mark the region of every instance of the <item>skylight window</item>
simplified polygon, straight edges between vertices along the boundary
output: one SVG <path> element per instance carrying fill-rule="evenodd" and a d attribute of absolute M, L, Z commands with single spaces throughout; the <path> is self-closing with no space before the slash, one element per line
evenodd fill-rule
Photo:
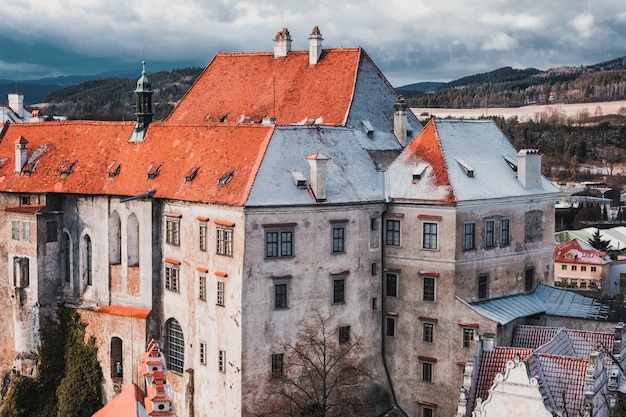
<path fill-rule="evenodd" d="M 362 120 L 362 124 L 364 131 L 367 135 L 367 136 L 371 138 L 373 137 L 374 129 L 374 128 L 370 121 L 366 120 Z"/>
<path fill-rule="evenodd" d="M 235 171 L 231 171 L 218 180 L 218 186 L 221 187 L 222 187 L 227 184 L 231 180 L 235 173 Z"/>
<path fill-rule="evenodd" d="M 306 188 L 306 178 L 302 172 L 298 170 L 292 170 L 290 172 L 295 183 L 298 189 L 299 188 Z"/>
<path fill-rule="evenodd" d="M 151 163 L 151 164 L 148 170 L 148 179 L 152 181 L 155 177 L 159 175 L 161 167 L 162 167 L 163 163 L 161 163 L 157 165 L 155 163 Z"/>
<path fill-rule="evenodd" d="M 194 167 L 185 174 L 186 183 L 190 183 L 196 176 L 198 172 L 199 168 L 198 166 Z"/>
<path fill-rule="evenodd" d="M 425 163 L 422 162 L 417 165 L 413 172 L 412 177 L 412 181 L 415 183 L 421 180 L 423 177 L 427 168 L 428 168 L 429 164 Z"/>
<path fill-rule="evenodd" d="M 60 174 L 61 178 L 65 178 L 72 172 L 74 167 L 77 162 L 77 160 L 76 160 L 72 162 L 68 161 L 64 162 L 62 166 L 60 168 Z"/>
<path fill-rule="evenodd" d="M 121 163 L 116 161 L 113 161 L 108 167 L 108 175 L 111 179 L 118 175 L 120 171 L 121 167 Z"/>

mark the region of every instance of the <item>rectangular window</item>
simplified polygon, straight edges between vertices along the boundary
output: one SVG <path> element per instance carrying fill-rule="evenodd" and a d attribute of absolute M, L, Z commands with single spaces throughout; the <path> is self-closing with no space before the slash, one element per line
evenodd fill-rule
<path fill-rule="evenodd" d="M 178 246 L 180 245 L 180 218 L 174 217 L 166 217 L 166 243 L 171 245 Z"/>
<path fill-rule="evenodd" d="M 57 240 L 57 221 L 49 221 L 47 222 L 46 223 L 46 241 L 49 242 L 56 242 Z"/>
<path fill-rule="evenodd" d="M 175 292 L 179 292 L 179 266 L 171 264 L 166 264 L 165 269 L 165 289 Z"/>
<path fill-rule="evenodd" d="M 333 304 L 345 303 L 345 278 L 343 277 L 333 278 Z"/>
<path fill-rule="evenodd" d="M 397 297 L 397 283 L 398 279 L 397 274 L 393 273 L 387 273 L 385 279 L 386 277 L 385 285 L 386 295 L 392 297 Z"/>
<path fill-rule="evenodd" d="M 26 242 L 29 242 L 30 240 L 30 222 L 22 222 L 22 240 Z"/>
<path fill-rule="evenodd" d="M 591 266 L 590 268 L 590 272 L 596 272 L 596 268 L 595 266 Z"/>
<path fill-rule="evenodd" d="M 266 249 L 265 253 L 267 258 L 276 257 L 292 257 L 294 252 L 293 243 L 293 229 L 288 230 L 272 230 L 266 232 Z"/>
<path fill-rule="evenodd" d="M 218 371 L 224 373 L 225 371 L 225 363 L 226 365 L 225 351 L 223 350 L 219 350 L 218 353 Z"/>
<path fill-rule="evenodd" d="M 24 195 L 26 196 L 21 196 L 20 201 L 22 206 L 29 205 L 31 204 L 31 199 L 29 195 Z"/>
<path fill-rule="evenodd" d="M 401 227 L 400 220 L 386 220 L 386 245 L 395 246 L 400 246 L 400 241 Z"/>
<path fill-rule="evenodd" d="M 206 276 L 204 275 L 200 275 L 199 278 L 199 299 L 207 301 L 206 300 Z"/>
<path fill-rule="evenodd" d="M 576 271 L 577 270 L 577 266 L 576 265 L 572 265 L 571 268 L 572 271 Z"/>
<path fill-rule="evenodd" d="M 510 219 L 508 218 L 504 218 L 502 219 L 501 220 L 501 236 L 500 245 L 503 246 L 509 246 L 510 244 Z"/>
<path fill-rule="evenodd" d="M 422 365 L 422 381 L 432 383 L 433 381 L 433 372 L 434 364 L 430 362 L 423 362 Z"/>
<path fill-rule="evenodd" d="M 199 247 L 200 251 L 206 251 L 207 249 L 207 223 L 205 222 L 200 222 L 199 227 Z"/>
<path fill-rule="evenodd" d="M 350 326 L 343 326 L 339 328 L 338 334 L 339 344 L 346 344 L 350 342 Z"/>
<path fill-rule="evenodd" d="M 474 338 L 474 329 L 470 328 L 464 328 L 463 331 L 463 337 L 462 346 L 465 348 L 469 348 Z"/>
<path fill-rule="evenodd" d="M 206 343 L 204 342 L 200 342 L 199 353 L 200 359 L 199 357 L 200 362 L 202 365 L 206 365 Z"/>
<path fill-rule="evenodd" d="M 561 264 L 561 270 L 567 270 L 567 265 L 563 264 L 562 266 Z"/>
<path fill-rule="evenodd" d="M 225 304 L 225 299 L 224 301 L 225 295 L 225 285 L 224 281 L 217 281 L 217 293 L 216 304 L 220 306 L 224 306 Z"/>
<path fill-rule="evenodd" d="M 19 240 L 19 221 L 12 221 L 12 240 Z"/>
<path fill-rule="evenodd" d="M 217 248 L 216 253 L 220 255 L 232 256 L 233 246 L 233 229 L 224 227 L 217 227 Z"/>
<path fill-rule="evenodd" d="M 373 276 L 377 275 L 377 264 L 375 263 L 371 263 L 371 275 Z"/>
<path fill-rule="evenodd" d="M 427 343 L 433 343 L 434 329 L 434 324 L 432 323 L 427 322 L 423 323 L 423 341 Z"/>
<path fill-rule="evenodd" d="M 587 270 L 587 266 L 581 266 L 581 272 L 585 272 Z"/>
<path fill-rule="evenodd" d="M 372 300 L 372 308 L 373 310 L 377 310 L 378 305 L 377 301 L 377 297 L 373 297 Z"/>
<path fill-rule="evenodd" d="M 535 283 L 535 269 L 532 267 L 530 267 L 525 269 L 525 291 L 532 291 L 534 287 Z"/>
<path fill-rule="evenodd" d="M 495 247 L 495 220 L 486 220 L 485 223 L 485 247 L 487 248 L 491 248 Z"/>
<path fill-rule="evenodd" d="M 288 283 L 274 283 L 274 292 L 275 300 L 274 298 L 275 309 L 284 309 L 288 308 Z"/>
<path fill-rule="evenodd" d="M 464 225 L 464 233 L 463 250 L 471 250 L 475 249 L 475 222 L 465 222 Z"/>
<path fill-rule="evenodd" d="M 345 252 L 345 226 L 334 226 L 332 229 L 332 253 L 341 253 Z"/>
<path fill-rule="evenodd" d="M 386 332 L 386 336 L 393 337 L 395 336 L 395 318 L 393 317 L 386 317 L 386 329 L 385 327 Z"/>
<path fill-rule="evenodd" d="M 435 278 L 433 277 L 423 277 L 423 301 L 435 301 Z"/>
<path fill-rule="evenodd" d="M 271 361 L 271 372 L 273 377 L 281 377 L 283 374 L 283 356 L 285 356 L 281 353 L 282 354 L 272 354 Z"/>
<path fill-rule="evenodd" d="M 437 233 L 438 223 L 423 223 L 423 249 L 437 249 Z"/>
<path fill-rule="evenodd" d="M 434 409 L 429 407 L 423 407 L 422 417 L 434 417 Z"/>
<path fill-rule="evenodd" d="M 478 298 L 481 299 L 485 299 L 489 297 L 489 276 L 486 274 L 480 274 L 478 277 Z"/>

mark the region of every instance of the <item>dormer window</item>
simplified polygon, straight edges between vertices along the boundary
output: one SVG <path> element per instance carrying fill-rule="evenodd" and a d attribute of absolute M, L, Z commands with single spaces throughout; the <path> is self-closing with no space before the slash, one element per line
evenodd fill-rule
<path fill-rule="evenodd" d="M 425 173 L 425 172 L 429 165 L 426 163 L 419 163 L 415 169 L 414 170 L 412 175 L 412 179 L 413 183 L 416 183 L 422 179 Z"/>
<path fill-rule="evenodd" d="M 60 174 L 61 178 L 65 178 L 72 172 L 74 167 L 77 162 L 77 160 L 76 160 L 72 162 L 66 161 L 60 168 Z"/>
<path fill-rule="evenodd" d="M 162 167 L 163 163 L 158 164 L 158 165 L 154 163 L 151 163 L 147 173 L 148 175 L 148 179 L 152 181 L 155 177 L 159 175 L 161 167 Z"/>
<path fill-rule="evenodd" d="M 116 161 L 113 161 L 108 167 L 108 175 L 111 179 L 118 175 L 120 172 L 121 167 L 121 163 Z"/>
<path fill-rule="evenodd" d="M 468 164 L 461 160 L 455 159 L 456 161 L 463 170 L 467 176 L 471 178 L 474 177 L 474 171 Z"/>
<path fill-rule="evenodd" d="M 368 137 L 373 138 L 374 128 L 373 126 L 369 120 L 362 120 L 362 124 L 364 131 Z"/>
<path fill-rule="evenodd" d="M 187 184 L 191 182 L 196 176 L 198 172 L 199 168 L 200 167 L 193 167 L 192 169 L 188 171 L 185 175 L 185 181 Z"/>
<path fill-rule="evenodd" d="M 218 180 L 218 186 L 221 187 L 227 184 L 231 180 L 235 173 L 235 171 L 231 171 Z"/>

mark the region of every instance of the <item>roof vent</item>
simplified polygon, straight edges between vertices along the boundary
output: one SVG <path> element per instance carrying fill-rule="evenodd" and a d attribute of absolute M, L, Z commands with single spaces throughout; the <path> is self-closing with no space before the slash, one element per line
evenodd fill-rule
<path fill-rule="evenodd" d="M 503 156 L 503 157 L 507 163 L 514 172 L 517 172 L 518 167 L 516 162 L 505 156 Z"/>
<path fill-rule="evenodd" d="M 218 185 L 219 187 L 223 187 L 225 185 L 229 182 L 230 182 L 235 173 L 235 171 L 231 171 L 218 180 Z"/>
<path fill-rule="evenodd" d="M 276 123 L 276 119 L 275 117 L 271 117 L 265 116 L 267 117 L 263 117 L 262 122 L 262 124 L 267 125 L 275 125 Z"/>
<path fill-rule="evenodd" d="M 292 170 L 290 172 L 292 176 L 297 187 L 298 188 L 306 188 L 307 184 L 306 178 L 302 172 L 298 170 Z"/>
<path fill-rule="evenodd" d="M 424 163 L 423 162 L 418 164 L 416 168 L 414 170 L 412 175 L 412 179 L 413 183 L 416 183 L 421 180 L 425 172 L 429 165 L 430 164 Z"/>
<path fill-rule="evenodd" d="M 152 180 L 159 175 L 161 167 L 162 167 L 163 163 L 161 163 L 157 165 L 155 163 L 151 163 L 147 173 L 148 175 L 148 180 Z"/>
<path fill-rule="evenodd" d="M 77 160 L 76 160 L 72 162 L 66 161 L 60 168 L 60 176 L 61 178 L 65 178 L 72 172 L 74 167 L 77 162 Z"/>
<path fill-rule="evenodd" d="M 112 179 L 120 173 L 121 166 L 121 162 L 113 161 L 108 167 L 108 175 L 110 179 Z"/>
<path fill-rule="evenodd" d="M 455 159 L 456 161 L 459 165 L 464 171 L 467 176 L 471 178 L 474 177 L 474 171 L 468 164 L 461 160 Z"/>
<path fill-rule="evenodd" d="M 197 175 L 199 168 L 198 166 L 194 167 L 185 174 L 185 181 L 187 184 L 191 182 Z"/>
<path fill-rule="evenodd" d="M 362 120 L 362 124 L 364 131 L 368 137 L 373 138 L 374 128 L 370 121 L 366 120 Z"/>

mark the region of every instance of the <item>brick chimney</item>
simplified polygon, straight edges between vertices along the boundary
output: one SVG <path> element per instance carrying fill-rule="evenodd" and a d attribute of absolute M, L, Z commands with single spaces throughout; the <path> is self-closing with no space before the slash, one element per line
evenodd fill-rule
<path fill-rule="evenodd" d="M 322 43 L 323 39 L 320 31 L 318 26 L 315 26 L 312 31 L 309 37 L 309 64 L 314 65 L 318 62 L 322 52 Z"/>
<path fill-rule="evenodd" d="M 316 201 L 321 202 L 326 200 L 326 165 L 331 158 L 321 153 L 317 152 L 306 157 L 306 159 L 309 163 L 310 167 L 311 189 L 316 199 Z"/>
<path fill-rule="evenodd" d="M 287 28 L 284 28 L 276 34 L 274 41 L 274 57 L 286 57 L 291 50 L 291 44 L 292 40 Z"/>
<path fill-rule="evenodd" d="M 29 142 L 21 135 L 15 142 L 15 173 L 20 173 L 27 161 L 27 150 L 26 146 Z"/>
<path fill-rule="evenodd" d="M 399 96 L 394 106 L 394 134 L 402 147 L 405 147 L 407 143 L 407 105 L 403 97 Z"/>
<path fill-rule="evenodd" d="M 518 162 L 517 175 L 519 180 L 523 187 L 528 189 L 541 187 L 541 152 L 537 149 L 522 149 L 517 153 Z"/>

